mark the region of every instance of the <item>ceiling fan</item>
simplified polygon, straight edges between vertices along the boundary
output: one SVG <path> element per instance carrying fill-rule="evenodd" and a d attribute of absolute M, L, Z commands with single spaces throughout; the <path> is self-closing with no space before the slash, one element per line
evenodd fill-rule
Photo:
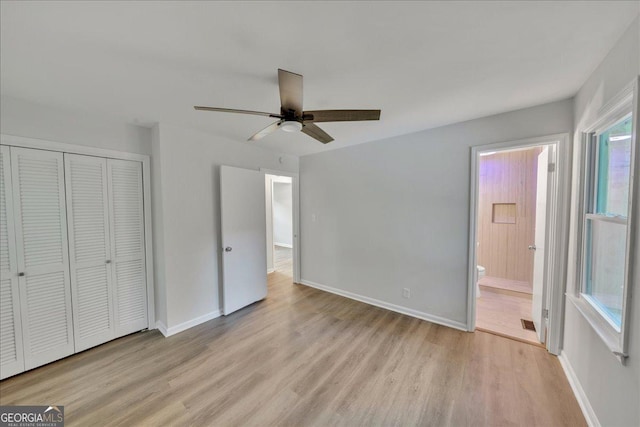
<path fill-rule="evenodd" d="M 314 123 L 319 122 L 362 121 L 371 120 L 379 120 L 381 110 L 325 110 L 303 111 L 302 107 L 303 95 L 303 75 L 290 72 L 278 68 L 278 79 L 281 105 L 280 114 L 246 110 L 199 106 L 193 106 L 197 110 L 249 114 L 277 118 L 278 120 L 249 138 L 249 142 L 258 140 L 279 129 L 289 132 L 300 131 L 325 144 L 335 140 Z"/>

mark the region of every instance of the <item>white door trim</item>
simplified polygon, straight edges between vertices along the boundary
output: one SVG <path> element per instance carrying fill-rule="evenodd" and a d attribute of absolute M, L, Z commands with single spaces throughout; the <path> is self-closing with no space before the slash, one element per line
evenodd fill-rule
<path fill-rule="evenodd" d="M 71 144 L 41 139 L 23 137 L 5 134 L 0 134 L 0 145 L 30 148 L 74 154 L 78 154 L 124 160 L 134 160 L 142 163 L 144 206 L 145 257 L 147 284 L 147 305 L 148 329 L 156 329 L 154 297 L 153 256 L 152 233 L 150 157 L 147 155 L 103 149 L 94 147 Z"/>
<path fill-rule="evenodd" d="M 293 198 L 292 202 L 293 210 L 293 279 L 294 283 L 301 283 L 301 275 L 300 238 L 301 238 L 299 225 L 300 215 L 299 186 L 299 173 L 285 171 L 262 168 L 259 170 L 265 175 L 271 175 L 291 177 L 292 179 L 292 192 Z"/>
<path fill-rule="evenodd" d="M 554 184 L 549 187 L 549 198 L 551 202 L 548 207 L 547 224 L 547 234 L 546 275 L 547 291 L 546 306 L 549 311 L 546 347 L 553 354 L 560 354 L 563 330 L 565 281 L 567 266 L 567 253 L 569 222 L 570 168 L 570 134 L 564 133 L 519 140 L 501 142 L 471 147 L 470 199 L 468 273 L 467 329 L 472 333 L 475 329 L 476 310 L 477 250 L 476 246 L 477 236 L 477 215 L 479 159 L 482 152 L 499 151 L 545 145 L 554 145 L 556 149 L 556 167 L 552 180 Z"/>

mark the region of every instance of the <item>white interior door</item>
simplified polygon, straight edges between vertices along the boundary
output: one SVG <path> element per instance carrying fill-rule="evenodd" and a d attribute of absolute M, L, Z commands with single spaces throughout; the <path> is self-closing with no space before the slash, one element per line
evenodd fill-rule
<path fill-rule="evenodd" d="M 0 146 L 0 380 L 24 371 L 24 366 L 22 332 L 20 313 L 19 284 L 14 226 L 11 170 L 10 163 L 10 150 L 8 146 Z"/>
<path fill-rule="evenodd" d="M 77 352 L 111 340 L 115 337 L 112 277 L 110 259 L 111 255 L 108 214 L 107 175 L 107 160 L 99 157 L 65 154 L 65 163 L 67 210 L 70 257 L 70 266 L 75 346 Z"/>
<path fill-rule="evenodd" d="M 224 315 L 228 315 L 252 303 L 265 298 L 267 294 L 266 255 L 265 187 L 264 175 L 260 172 L 221 165 L 220 172 L 221 225 L 223 252 L 223 307 Z"/>
<path fill-rule="evenodd" d="M 546 223 L 547 203 L 547 189 L 549 165 L 549 148 L 545 147 L 542 152 L 538 155 L 537 178 L 536 203 L 536 213 L 534 237 L 535 241 L 530 248 L 534 253 L 533 278 L 532 317 L 538 337 L 541 343 L 545 341 L 545 320 L 543 315 L 545 292 L 544 282 L 545 280 L 544 275 Z"/>
<path fill-rule="evenodd" d="M 30 369 L 72 354 L 74 350 L 66 216 L 63 153 L 11 147 L 11 156 L 15 227 L 24 351 L 25 369 Z"/>
<path fill-rule="evenodd" d="M 139 331 L 148 327 L 147 306 L 143 192 L 142 173 L 142 163 L 134 161 L 107 159 L 107 175 L 109 198 L 109 213 L 111 241 L 111 259 L 114 288 L 114 318 L 117 337 Z"/>

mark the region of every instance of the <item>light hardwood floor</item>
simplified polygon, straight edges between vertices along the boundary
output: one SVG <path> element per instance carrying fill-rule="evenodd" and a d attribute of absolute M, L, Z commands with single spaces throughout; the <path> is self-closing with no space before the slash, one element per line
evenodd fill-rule
<path fill-rule="evenodd" d="M 543 349 L 482 332 L 469 334 L 291 283 L 290 273 L 276 272 L 269 275 L 269 297 L 227 317 L 218 318 L 166 339 L 157 330 L 134 334 L 37 369 L 0 382 L 0 404 L 64 404 L 67 426 L 135 425 L 154 426 L 172 425 L 217 426 L 319 425 L 536 426 L 582 426 L 586 424 L 557 359 Z"/>
<path fill-rule="evenodd" d="M 476 328 L 486 331 L 503 335 L 534 344 L 540 345 L 536 332 L 525 329 L 522 326 L 521 319 L 532 320 L 532 296 L 528 294 L 497 289 L 495 288 L 480 286 L 480 298 L 477 299 L 476 310 Z"/>
<path fill-rule="evenodd" d="M 292 249 L 280 246 L 274 246 L 274 271 L 285 274 L 293 277 L 292 266 Z"/>

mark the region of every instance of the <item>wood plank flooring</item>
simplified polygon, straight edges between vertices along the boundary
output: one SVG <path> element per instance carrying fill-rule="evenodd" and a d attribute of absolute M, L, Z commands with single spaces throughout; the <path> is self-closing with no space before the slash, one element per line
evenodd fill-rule
<path fill-rule="evenodd" d="M 292 249 L 280 246 L 274 246 L 274 270 L 280 273 L 287 274 L 285 275 L 293 276 L 292 267 Z"/>
<path fill-rule="evenodd" d="M 540 345 L 536 332 L 524 329 L 521 323 L 521 319 L 532 320 L 532 296 L 528 294 L 502 290 L 483 286 L 480 286 L 480 298 L 477 299 L 476 310 L 476 328 L 510 337 L 535 344 Z"/>
<path fill-rule="evenodd" d="M 276 272 L 269 275 L 269 296 L 265 299 L 227 317 L 218 318 L 166 339 L 157 330 L 134 334 L 0 382 L 0 404 L 64 404 L 67 426 L 137 425 L 146 426 L 192 425 L 197 426 L 341 425 L 508 426 L 585 426 L 585 421 L 557 359 L 543 349 L 482 332 L 465 333 L 292 283 L 290 273 Z"/>

